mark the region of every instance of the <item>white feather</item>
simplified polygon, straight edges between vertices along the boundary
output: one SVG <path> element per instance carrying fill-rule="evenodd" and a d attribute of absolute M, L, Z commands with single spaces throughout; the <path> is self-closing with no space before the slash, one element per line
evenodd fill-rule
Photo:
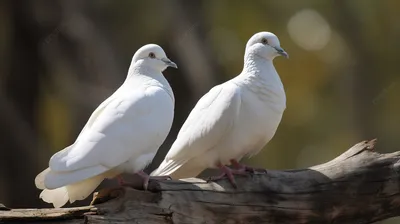
<path fill-rule="evenodd" d="M 41 193 L 39 197 L 40 198 L 44 201 L 48 203 L 52 203 L 55 208 L 59 208 L 61 207 L 68 202 L 69 198 L 69 196 L 66 187 L 62 187 L 60 188 L 51 190 L 47 189 L 44 189 Z"/>
<path fill-rule="evenodd" d="M 242 73 L 236 77 L 212 89 L 201 98 L 189 115 L 167 155 L 161 165 L 150 175 L 168 175 L 175 178 L 183 178 L 194 177 L 207 168 L 216 168 L 219 164 L 228 165 L 231 159 L 239 160 L 244 156 L 258 153 L 270 140 L 276 132 L 286 106 L 286 98 L 283 85 L 271 61 L 279 54 L 289 56 L 280 48 L 278 39 L 273 33 L 262 32 L 254 35 L 248 42 L 246 46 L 245 63 Z"/>
<path fill-rule="evenodd" d="M 54 189 L 62 187 L 72 183 L 75 183 L 104 173 L 108 171 L 109 170 L 108 168 L 101 165 L 96 165 L 98 166 L 94 166 L 68 172 L 69 171 L 63 172 L 54 172 L 50 170 L 45 177 L 44 184 L 45 188 L 48 189 Z"/>
<path fill-rule="evenodd" d="M 111 178 L 123 172 L 135 173 L 143 169 L 151 162 L 159 147 L 165 139 L 171 127 L 174 113 L 174 97 L 170 87 L 162 72 L 167 66 L 174 63 L 168 61 L 164 52 L 158 45 L 150 44 L 143 47 L 135 53 L 127 78 L 121 87 L 98 107 L 93 113 L 74 143 L 53 155 L 50 160 L 49 167 L 39 174 L 35 179 L 36 187 L 43 190 L 40 196 L 45 202 L 52 203 L 57 207 L 63 206 L 68 200 L 72 203 L 77 200 L 81 200 L 89 196 L 101 182 L 105 178 Z M 149 57 L 150 51 L 156 55 L 155 59 Z"/>

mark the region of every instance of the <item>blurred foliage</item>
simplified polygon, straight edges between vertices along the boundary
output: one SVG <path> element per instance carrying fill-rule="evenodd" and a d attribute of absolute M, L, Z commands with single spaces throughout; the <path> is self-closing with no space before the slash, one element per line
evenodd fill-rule
<path fill-rule="evenodd" d="M 133 53 L 141 46 L 150 42 L 160 44 L 181 69 L 176 71 L 169 69 L 165 73 L 173 88 L 176 96 L 176 115 L 173 129 L 154 162 L 153 169 L 164 156 L 189 112 L 197 100 L 214 85 L 233 77 L 241 71 L 245 44 L 250 36 L 259 31 L 271 31 L 278 35 L 282 46 L 290 55 L 290 59 L 276 58 L 275 64 L 284 84 L 287 95 L 287 108 L 277 134 L 261 153 L 244 162 L 271 169 L 287 169 L 307 167 L 330 160 L 359 141 L 378 137 L 378 150 L 396 151 L 400 122 L 400 80 L 398 72 L 400 43 L 400 1 L 392 0 L 341 0 L 331 1 L 309 0 L 298 1 L 284 0 L 278 1 L 256 0 L 246 2 L 237 0 L 216 0 L 193 1 L 175 0 L 123 1 L 95 0 L 83 1 L 5 0 L 0 2 L 0 66 L 2 143 L 3 153 L 0 176 L 0 201 L 11 207 L 41 207 L 46 206 L 37 199 L 39 192 L 33 184 L 34 176 L 45 168 L 51 154 L 72 143 L 94 109 L 123 82 Z M 9 197 L 13 193 L 17 193 L 19 197 Z"/>

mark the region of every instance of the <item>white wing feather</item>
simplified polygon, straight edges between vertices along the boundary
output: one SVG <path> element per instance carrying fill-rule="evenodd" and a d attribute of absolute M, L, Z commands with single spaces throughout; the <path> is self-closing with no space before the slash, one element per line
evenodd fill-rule
<path fill-rule="evenodd" d="M 49 167 L 36 176 L 35 183 L 38 188 L 43 190 L 40 196 L 45 202 L 51 203 L 57 208 L 62 206 L 69 201 L 81 200 L 89 196 L 101 182 L 105 178 L 113 178 L 121 172 L 113 168 L 133 157 L 147 160 L 133 166 L 141 169 L 153 158 L 148 158 L 151 154 L 153 157 L 155 153 L 150 153 L 146 150 L 157 150 L 161 141 L 166 137 L 166 133 L 162 133 L 153 125 L 171 125 L 173 119 L 163 119 L 160 113 L 167 114 L 171 112 L 173 117 L 173 98 L 171 103 L 171 95 L 155 86 L 135 91 L 129 88 L 130 93 L 128 98 L 117 95 L 118 91 L 98 107 L 93 113 L 74 144 L 55 154 L 50 161 Z M 156 111 L 151 108 L 167 108 L 167 111 Z M 143 97 L 154 93 L 158 92 L 156 97 Z"/>
<path fill-rule="evenodd" d="M 155 99 L 151 97 L 144 97 L 144 94 L 151 94 L 154 89 L 160 87 L 150 87 L 143 91 L 135 91 L 137 94 L 130 94 L 129 98 L 115 97 L 102 107 L 94 112 L 95 116 L 92 115 L 84 129 L 85 129 L 79 136 L 77 141 L 72 145 L 52 156 L 50 160 L 49 165 L 51 172 L 45 177 L 44 184 L 46 188 L 53 189 L 73 183 L 95 176 L 115 167 L 125 162 L 130 158 L 134 156 L 133 152 L 138 155 L 145 154 L 145 150 L 152 147 L 151 145 L 154 139 L 148 139 L 157 136 L 162 136 L 153 126 L 156 114 L 152 109 L 157 107 L 160 103 L 170 99 L 170 96 L 166 93 Z M 135 152 L 132 148 L 138 149 Z"/>

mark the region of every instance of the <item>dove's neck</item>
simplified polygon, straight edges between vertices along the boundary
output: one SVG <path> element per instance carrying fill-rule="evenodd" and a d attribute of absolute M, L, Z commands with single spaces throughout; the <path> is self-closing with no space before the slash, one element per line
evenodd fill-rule
<path fill-rule="evenodd" d="M 271 60 L 267 60 L 263 58 L 256 56 L 246 55 L 245 60 L 244 67 L 242 73 L 235 78 L 237 84 L 243 86 L 248 90 L 252 92 L 264 103 L 263 105 L 270 109 L 274 111 L 280 116 L 281 116 L 286 107 L 286 97 L 283 85 L 279 76 Z"/>
<path fill-rule="evenodd" d="M 137 80 L 141 80 L 145 82 L 145 83 L 152 84 L 160 83 L 160 84 L 169 86 L 168 82 L 160 71 L 156 69 L 146 65 L 140 64 L 135 64 L 129 68 L 128 74 L 126 80 L 126 82 L 136 82 Z M 143 84 L 143 82 L 140 83 Z"/>
<path fill-rule="evenodd" d="M 250 54 L 251 55 L 246 55 L 244 65 L 243 72 L 242 70 L 241 76 L 245 76 L 243 78 L 256 81 L 259 80 L 263 81 L 264 83 L 268 85 L 279 86 L 283 88 L 283 85 L 279 76 L 273 64 L 272 60 L 266 60 L 266 59 L 256 55 Z"/>
<path fill-rule="evenodd" d="M 124 83 L 125 86 L 129 86 L 129 88 L 133 88 L 137 85 L 153 86 L 157 86 L 162 88 L 166 91 L 167 91 L 171 98 L 174 98 L 172 90 L 168 82 L 160 71 L 149 66 L 141 64 L 136 64 L 131 66 L 130 66 L 127 77 Z"/>

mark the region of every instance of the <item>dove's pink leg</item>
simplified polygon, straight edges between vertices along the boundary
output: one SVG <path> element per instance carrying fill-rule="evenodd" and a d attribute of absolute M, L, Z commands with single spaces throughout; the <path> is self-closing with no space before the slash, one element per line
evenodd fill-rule
<path fill-rule="evenodd" d="M 165 180 L 172 179 L 171 177 L 167 176 L 153 176 L 151 177 L 143 171 L 140 171 L 135 174 L 138 174 L 143 180 L 143 189 L 146 190 L 147 190 L 149 181 L 150 179 L 159 180 Z M 137 187 L 137 184 L 136 186 L 133 184 L 126 182 L 122 177 L 122 175 L 118 175 L 117 178 L 118 182 L 120 186 L 124 186 Z"/>
<path fill-rule="evenodd" d="M 234 174 L 241 175 L 247 175 L 247 173 L 246 172 L 242 172 L 237 170 L 233 170 L 226 166 L 219 163 L 217 166 L 222 172 L 223 173 L 218 176 L 214 177 L 210 177 L 209 180 L 210 181 L 214 181 L 224 179 L 226 176 L 234 188 L 237 188 L 237 185 L 234 176 Z"/>
<path fill-rule="evenodd" d="M 255 170 L 255 168 L 250 167 L 239 163 L 236 159 L 231 159 L 230 161 L 232 165 L 236 170 L 240 172 L 244 172 L 244 173 L 248 171 L 248 172 L 252 172 L 252 174 Z"/>
<path fill-rule="evenodd" d="M 125 180 L 122 178 L 122 175 L 119 175 L 116 177 L 119 185 L 122 186 L 126 184 Z"/>
<path fill-rule="evenodd" d="M 266 172 L 266 170 L 264 169 L 260 169 L 251 167 L 241 164 L 235 159 L 231 159 L 230 161 L 232 165 L 236 170 L 236 171 L 244 173 L 249 172 L 254 173 L 255 171 Z"/>
<path fill-rule="evenodd" d="M 143 189 L 146 190 L 147 190 L 149 181 L 150 180 L 150 176 L 143 171 L 142 170 L 136 173 L 143 179 Z"/>
<path fill-rule="evenodd" d="M 147 190 L 149 181 L 150 179 L 155 180 L 164 180 L 173 179 L 169 176 L 153 176 L 151 177 L 143 171 L 141 171 L 137 172 L 138 175 L 143 178 L 143 189 L 146 190 Z"/>

